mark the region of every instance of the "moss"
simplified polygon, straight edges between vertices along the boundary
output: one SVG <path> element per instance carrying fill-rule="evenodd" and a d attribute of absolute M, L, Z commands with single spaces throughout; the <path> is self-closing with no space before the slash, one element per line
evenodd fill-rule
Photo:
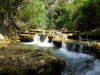
<path fill-rule="evenodd" d="M 2 69 L 0 71 L 0 75 L 4 75 L 2 74 L 7 75 L 34 75 L 32 74 L 39 75 L 60 75 L 61 69 L 63 69 L 63 68 L 65 64 L 66 63 L 64 59 L 58 58 L 52 55 L 51 54 L 48 50 L 31 50 L 25 49 L 22 45 L 22 49 L 21 47 L 20 49 L 18 45 L 14 50 L 14 46 L 13 45 L 9 46 L 13 48 L 10 50 L 11 49 L 0 51 L 0 67 L 2 67 Z M 57 67 L 59 68 L 56 68 Z M 59 74 L 56 74 L 57 73 Z"/>
<path fill-rule="evenodd" d="M 23 42 L 30 42 L 34 40 L 33 36 L 34 37 L 35 36 L 28 34 L 20 34 L 19 37 L 20 41 Z"/>

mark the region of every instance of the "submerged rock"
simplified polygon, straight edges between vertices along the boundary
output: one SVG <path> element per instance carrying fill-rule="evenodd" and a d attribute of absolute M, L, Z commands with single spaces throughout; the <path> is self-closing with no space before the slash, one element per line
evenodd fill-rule
<path fill-rule="evenodd" d="M 0 54 L 0 75 L 60 75 L 61 73 L 61 71 L 64 67 L 66 63 L 66 61 L 65 60 L 61 58 L 57 58 L 56 56 L 51 55 L 49 51 L 45 50 L 37 50 L 33 51 L 29 50 L 28 51 L 24 50 L 26 51 L 22 50 L 10 50 L 12 51 L 8 51 L 4 53 L 3 50 Z"/>

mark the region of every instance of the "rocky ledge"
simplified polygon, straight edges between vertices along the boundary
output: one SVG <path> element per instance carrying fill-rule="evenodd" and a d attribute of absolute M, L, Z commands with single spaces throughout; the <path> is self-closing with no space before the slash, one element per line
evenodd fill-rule
<path fill-rule="evenodd" d="M 70 42 L 66 42 L 66 48 L 70 51 L 79 53 L 83 53 L 88 54 L 98 59 L 100 59 L 100 42 L 92 42 L 86 41 L 88 42 L 80 41 L 68 41 Z"/>
<path fill-rule="evenodd" d="M 61 71 L 64 67 L 66 63 L 66 61 L 62 58 L 58 58 L 50 53 L 49 51 L 45 50 L 33 50 L 35 51 L 29 50 L 17 49 L 15 50 L 10 50 L 4 51 L 0 50 L 0 75 L 60 75 L 61 73 Z"/>

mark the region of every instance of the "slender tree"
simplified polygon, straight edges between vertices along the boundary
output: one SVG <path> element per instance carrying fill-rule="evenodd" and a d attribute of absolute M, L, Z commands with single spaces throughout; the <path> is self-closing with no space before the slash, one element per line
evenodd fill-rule
<path fill-rule="evenodd" d="M 22 7 L 23 7 L 23 3 L 27 1 L 25 0 L 0 0 L 0 5 L 1 3 L 0 7 L 2 8 L 0 11 L 0 18 L 2 21 L 0 27 L 1 27 L 0 30 L 2 31 L 0 31 L 4 36 L 6 32 L 6 31 L 9 26 L 10 25 L 14 25 L 18 30 L 19 28 L 15 25 L 14 21 L 14 17 L 19 9 Z"/>

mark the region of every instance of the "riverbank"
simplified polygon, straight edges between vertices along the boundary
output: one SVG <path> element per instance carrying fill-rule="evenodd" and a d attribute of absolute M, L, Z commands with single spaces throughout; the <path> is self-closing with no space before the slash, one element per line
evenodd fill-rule
<path fill-rule="evenodd" d="M 0 49 L 3 49 L 7 48 L 8 45 L 11 44 L 17 43 L 21 41 L 17 40 L 11 40 L 11 39 L 7 37 L 8 38 L 0 39 Z"/>

